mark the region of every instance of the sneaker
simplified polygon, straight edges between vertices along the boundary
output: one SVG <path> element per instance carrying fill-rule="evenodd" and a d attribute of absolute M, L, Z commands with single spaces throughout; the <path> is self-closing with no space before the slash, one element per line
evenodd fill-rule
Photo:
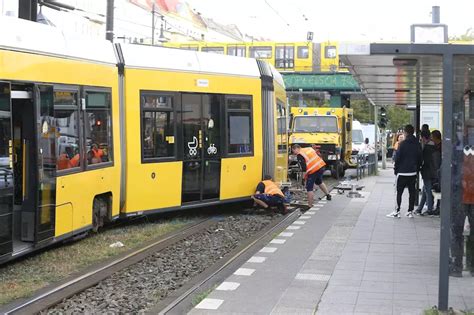
<path fill-rule="evenodd" d="M 433 217 L 439 217 L 439 215 L 440 215 L 438 211 L 427 211 L 422 215 Z"/>
<path fill-rule="evenodd" d="M 395 211 L 391 213 L 386 215 L 386 217 L 396 218 L 400 218 L 400 214 L 399 211 Z"/>
<path fill-rule="evenodd" d="M 462 276 L 462 271 L 456 270 L 450 270 L 449 272 L 449 276 L 454 277 L 456 277 L 461 278 Z"/>
<path fill-rule="evenodd" d="M 417 210 L 414 211 L 414 214 L 419 216 L 422 215 L 422 211 L 417 209 Z"/>
<path fill-rule="evenodd" d="M 332 200 L 332 196 L 329 194 L 326 195 L 326 200 L 331 201 Z"/>
<path fill-rule="evenodd" d="M 414 218 L 412 211 L 408 211 L 409 212 L 405 215 L 409 218 Z"/>

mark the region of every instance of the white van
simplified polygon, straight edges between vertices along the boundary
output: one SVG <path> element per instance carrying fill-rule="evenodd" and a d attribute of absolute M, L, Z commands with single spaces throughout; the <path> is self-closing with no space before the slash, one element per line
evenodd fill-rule
<path fill-rule="evenodd" d="M 360 122 L 354 120 L 352 126 L 352 149 L 351 160 L 353 163 L 357 163 L 357 155 L 367 153 L 366 150 L 366 145 L 364 142 L 365 139 L 363 131 L 361 126 L 362 126 Z"/>
<path fill-rule="evenodd" d="M 377 145 L 379 157 L 379 159 L 381 158 L 380 143 L 381 140 L 380 129 L 373 124 L 361 124 L 362 132 L 363 130 L 363 135 L 364 139 L 368 138 L 369 140 L 368 150 L 369 152 L 367 153 L 374 153 Z M 377 142 L 376 144 L 375 137 L 375 131 L 377 131 Z"/>

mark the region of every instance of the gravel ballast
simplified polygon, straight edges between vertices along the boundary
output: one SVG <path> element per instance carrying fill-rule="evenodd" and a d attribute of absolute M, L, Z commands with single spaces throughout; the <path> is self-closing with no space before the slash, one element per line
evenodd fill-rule
<path fill-rule="evenodd" d="M 173 245 L 163 251 L 154 254 L 146 258 L 141 262 L 116 273 L 107 279 L 81 293 L 65 300 L 42 314 L 59 314 L 82 313 L 90 314 L 105 313 L 132 313 L 143 312 L 164 298 L 171 292 L 178 289 L 192 278 L 202 272 L 235 248 L 243 241 L 256 234 L 276 218 L 276 214 L 264 213 L 252 213 L 248 214 L 238 214 L 223 217 L 220 221 L 203 232 L 196 234 Z"/>

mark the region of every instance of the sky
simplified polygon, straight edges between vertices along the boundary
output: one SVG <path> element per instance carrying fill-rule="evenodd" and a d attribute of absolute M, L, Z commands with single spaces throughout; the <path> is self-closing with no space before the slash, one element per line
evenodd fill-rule
<path fill-rule="evenodd" d="M 236 24 L 242 32 L 256 37 L 260 36 L 277 41 L 305 41 L 307 32 L 311 30 L 314 34 L 313 41 L 320 42 L 328 40 L 343 41 L 410 41 L 410 25 L 418 23 L 431 23 L 431 14 L 432 6 L 436 5 L 440 6 L 441 14 L 441 23 L 448 24 L 448 36 L 464 34 L 468 28 L 474 28 L 474 0 L 329 0 L 323 1 L 315 0 L 187 0 L 190 6 L 205 16 L 225 24 Z"/>

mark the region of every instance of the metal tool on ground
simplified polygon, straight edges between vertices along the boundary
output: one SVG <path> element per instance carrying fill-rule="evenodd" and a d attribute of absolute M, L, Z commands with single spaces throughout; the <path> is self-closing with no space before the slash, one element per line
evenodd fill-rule
<path fill-rule="evenodd" d="M 361 198 L 363 197 L 358 191 L 362 190 L 364 187 L 363 185 L 359 185 L 356 181 L 351 180 L 350 178 L 346 178 L 345 180 L 340 182 L 335 188 L 336 188 L 339 194 L 344 194 L 345 191 L 349 191 L 347 195 L 347 197 L 352 198 Z"/>

